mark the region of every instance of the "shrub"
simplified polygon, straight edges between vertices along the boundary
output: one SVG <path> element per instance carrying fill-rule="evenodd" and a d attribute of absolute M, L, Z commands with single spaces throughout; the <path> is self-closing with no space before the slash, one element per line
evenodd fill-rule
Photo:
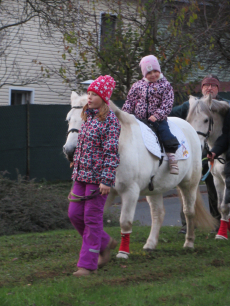
<path fill-rule="evenodd" d="M 68 218 L 68 207 L 69 203 L 67 196 L 71 186 L 69 182 L 61 184 L 38 183 L 33 180 L 27 180 L 18 175 L 17 181 L 13 181 L 7 178 L 5 172 L 0 175 L 0 235 L 9 235 L 18 233 L 33 232 L 39 232 L 60 229 L 69 229 L 73 227 Z M 107 226 L 114 226 L 119 224 L 117 213 L 106 212 L 103 217 L 104 225 Z"/>
<path fill-rule="evenodd" d="M 58 186 L 52 185 L 42 185 L 34 182 L 34 180 L 25 180 L 19 174 L 17 182 L 9 179 L 4 175 L 0 175 L 0 235 L 20 233 L 23 232 L 38 232 L 63 228 L 73 228 L 67 216 L 68 200 L 64 195 L 60 195 L 58 191 Z"/>

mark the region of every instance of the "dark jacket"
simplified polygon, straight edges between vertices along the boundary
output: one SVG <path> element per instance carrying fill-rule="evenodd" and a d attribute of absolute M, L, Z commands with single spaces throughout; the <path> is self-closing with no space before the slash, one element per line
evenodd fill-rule
<path fill-rule="evenodd" d="M 225 117 L 222 130 L 222 134 L 219 136 L 215 142 L 214 147 L 210 151 L 216 153 L 216 157 L 217 157 L 223 153 L 226 152 L 226 162 L 224 167 L 225 181 L 226 186 L 224 202 L 226 204 L 230 203 L 230 109 L 229 109 Z"/>
<path fill-rule="evenodd" d="M 187 116 L 189 109 L 189 101 L 187 101 L 182 104 L 174 107 L 173 108 L 170 114 L 169 115 L 169 116 L 174 117 L 178 117 L 185 120 Z"/>
<path fill-rule="evenodd" d="M 230 140 L 230 109 L 229 109 L 225 117 L 222 130 L 222 134 L 218 137 L 214 144 L 214 146 L 211 150 L 212 153 L 213 151 L 216 155 L 216 157 L 227 151 L 226 159 L 229 161 L 230 159 L 230 146 L 229 148 Z"/>
<path fill-rule="evenodd" d="M 187 116 L 189 109 L 189 101 L 184 102 L 182 105 L 181 105 L 173 107 L 173 108 L 170 114 L 169 115 L 169 116 L 174 117 L 178 117 L 185 120 Z M 219 100 L 228 102 L 230 105 L 230 101 L 221 97 L 218 94 L 216 98 L 218 100 Z"/>

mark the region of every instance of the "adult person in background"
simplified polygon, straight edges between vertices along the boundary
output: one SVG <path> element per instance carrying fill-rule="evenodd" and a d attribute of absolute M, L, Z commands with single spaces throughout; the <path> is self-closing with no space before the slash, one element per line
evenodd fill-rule
<path fill-rule="evenodd" d="M 226 101 L 230 103 L 229 101 L 219 96 L 218 94 L 220 87 L 220 83 L 218 77 L 214 75 L 210 74 L 205 77 L 204 78 L 201 83 L 201 87 L 202 95 L 205 96 L 211 94 L 212 98 L 218 100 Z M 220 214 L 218 210 L 217 195 L 214 183 L 212 174 L 210 173 L 205 181 L 207 188 L 208 193 L 209 205 L 211 215 L 215 218 L 220 222 L 220 218 L 221 218 Z M 189 108 L 189 101 L 185 101 L 182 105 L 174 107 L 171 112 L 169 116 L 181 118 L 185 120 L 187 116 Z M 185 216 L 182 208 L 180 215 L 181 217 L 182 227 L 178 233 L 186 234 L 186 221 Z M 207 172 L 209 168 L 207 159 L 203 163 L 203 175 Z M 207 157 L 207 151 L 204 149 L 202 158 Z M 218 228 L 215 230 L 218 231 Z"/>
<path fill-rule="evenodd" d="M 225 177 L 225 187 L 224 204 L 226 204 L 226 211 L 222 211 L 223 213 L 219 230 L 217 236 L 216 234 L 216 238 L 221 239 L 228 239 L 227 231 L 230 230 L 229 212 L 228 203 L 230 203 L 230 110 L 229 108 L 228 112 L 225 117 L 223 124 L 222 133 L 215 142 L 213 147 L 207 156 L 210 161 L 214 161 L 214 158 L 217 158 L 222 154 L 226 152 L 226 161 L 224 169 Z"/>

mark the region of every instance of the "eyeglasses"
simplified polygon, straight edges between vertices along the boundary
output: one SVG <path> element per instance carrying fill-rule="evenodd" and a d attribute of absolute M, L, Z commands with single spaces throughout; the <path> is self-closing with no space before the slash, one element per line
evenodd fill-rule
<path fill-rule="evenodd" d="M 203 86 L 208 88 L 208 87 L 212 86 L 210 87 L 215 88 L 218 86 L 215 84 L 204 84 Z"/>

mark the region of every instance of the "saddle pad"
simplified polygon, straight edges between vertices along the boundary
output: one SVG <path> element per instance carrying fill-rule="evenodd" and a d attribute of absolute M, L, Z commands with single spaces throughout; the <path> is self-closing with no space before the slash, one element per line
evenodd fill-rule
<path fill-rule="evenodd" d="M 146 147 L 151 153 L 159 158 L 160 159 L 163 155 L 165 160 L 169 160 L 166 154 L 165 153 L 165 149 L 163 154 L 162 155 L 160 145 L 156 135 L 147 125 L 137 119 L 136 119 L 140 127 L 142 135 L 143 140 Z M 187 159 L 189 156 L 189 146 L 184 134 L 182 130 L 174 123 L 170 121 L 170 118 L 167 119 L 171 133 L 175 136 L 176 136 L 180 144 L 180 145 L 175 154 L 175 156 L 176 160 Z"/>

